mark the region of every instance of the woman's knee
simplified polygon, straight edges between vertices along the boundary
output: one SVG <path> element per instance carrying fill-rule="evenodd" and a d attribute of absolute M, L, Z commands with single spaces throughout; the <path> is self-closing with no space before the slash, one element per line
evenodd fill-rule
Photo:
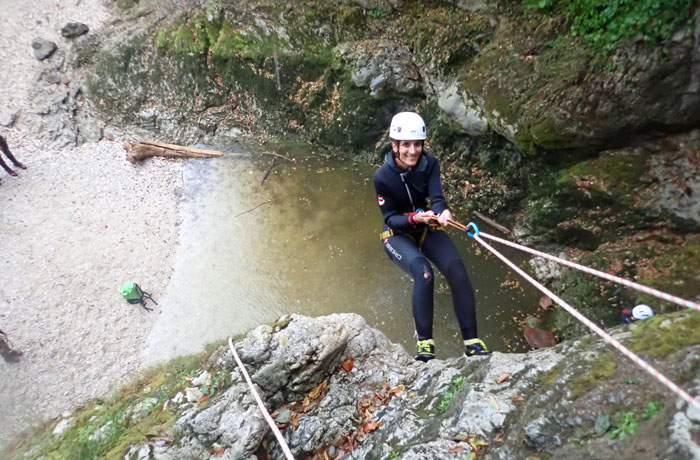
<path fill-rule="evenodd" d="M 410 270 L 415 282 L 420 283 L 428 284 L 432 285 L 434 277 L 433 270 L 427 258 L 421 257 L 414 259 L 411 263 Z"/>

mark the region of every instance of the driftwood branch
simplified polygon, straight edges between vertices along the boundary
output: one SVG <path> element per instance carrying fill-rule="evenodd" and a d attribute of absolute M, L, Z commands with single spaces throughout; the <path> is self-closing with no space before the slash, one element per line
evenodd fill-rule
<path fill-rule="evenodd" d="M 126 150 L 126 158 L 129 162 L 134 163 L 149 157 L 158 156 L 176 158 L 200 158 L 240 156 L 250 156 L 246 153 L 229 153 L 213 150 L 195 148 L 163 143 L 148 140 L 137 143 L 133 143 L 126 141 L 123 143 Z"/>
<path fill-rule="evenodd" d="M 273 157 L 272 161 L 270 165 L 262 179 L 260 185 L 262 186 L 269 175 L 270 174 L 275 163 L 276 157 Z"/>
<path fill-rule="evenodd" d="M 491 226 L 497 229 L 506 234 L 510 234 L 510 230 L 494 221 L 483 214 L 477 211 L 474 211 L 474 214 L 481 219 Z"/>

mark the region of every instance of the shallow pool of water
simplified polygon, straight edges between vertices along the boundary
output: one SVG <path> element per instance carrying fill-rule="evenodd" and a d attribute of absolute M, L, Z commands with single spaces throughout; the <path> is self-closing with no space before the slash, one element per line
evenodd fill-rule
<path fill-rule="evenodd" d="M 372 179 L 376 166 L 312 155 L 307 146 L 289 146 L 279 153 L 296 158 L 295 163 L 279 158 L 263 186 L 261 181 L 273 157 L 266 155 L 255 155 L 250 158 L 223 158 L 187 161 L 183 178 L 186 195 L 183 203 L 180 242 L 175 259 L 174 273 L 161 304 L 162 310 L 147 342 L 146 362 L 154 362 L 202 350 L 204 344 L 236 334 L 241 334 L 258 325 L 273 322 L 283 314 L 294 313 L 316 316 L 339 312 L 355 312 L 413 354 L 415 347 L 411 309 L 411 279 L 390 261 L 383 250 L 378 237 L 382 220 L 375 196 Z M 495 257 L 486 255 L 476 242 L 461 232 L 450 230 L 464 260 L 476 291 L 479 334 L 491 348 L 501 351 L 522 351 L 526 349 L 520 322 L 537 308 L 538 292 L 522 283 Z M 438 357 L 460 356 L 462 346 L 449 292 L 443 277 L 437 276 L 436 282 L 434 334 Z M 504 249 L 505 255 L 518 256 Z"/>

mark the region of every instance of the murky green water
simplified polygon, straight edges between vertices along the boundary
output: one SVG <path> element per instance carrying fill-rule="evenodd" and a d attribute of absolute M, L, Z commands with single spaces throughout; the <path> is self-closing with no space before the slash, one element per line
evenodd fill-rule
<path fill-rule="evenodd" d="M 260 182 L 271 161 L 272 156 L 258 156 L 250 159 L 228 158 L 188 161 L 184 176 L 186 194 L 180 240 L 172 280 L 162 301 L 162 311 L 148 341 L 146 356 L 148 362 L 164 360 L 181 354 L 200 351 L 205 343 L 244 332 L 260 324 L 272 322 L 283 314 L 294 313 L 315 316 L 338 312 L 355 312 L 413 354 L 415 346 L 411 308 L 412 280 L 389 260 L 380 244 L 381 215 L 376 202 L 372 179 L 376 167 L 337 159 L 310 157 L 307 148 L 297 146 L 280 153 L 297 158 L 294 163 L 278 158 L 271 174 L 261 187 Z M 527 349 L 522 335 L 520 321 L 536 309 L 539 296 L 535 290 L 525 286 L 494 256 L 487 257 L 476 242 L 459 232 L 450 230 L 464 260 L 476 291 L 479 333 L 491 348 L 501 351 L 519 351 Z M 462 346 L 449 292 L 443 277 L 437 276 L 436 283 L 434 332 L 438 357 L 460 356 Z"/>

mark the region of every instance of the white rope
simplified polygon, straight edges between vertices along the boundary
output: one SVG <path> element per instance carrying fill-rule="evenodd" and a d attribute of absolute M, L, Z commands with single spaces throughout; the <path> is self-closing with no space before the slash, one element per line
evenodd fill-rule
<path fill-rule="evenodd" d="M 661 299 L 689 308 L 700 311 L 700 304 L 648 287 L 632 281 L 597 270 L 533 249 L 518 244 L 504 239 L 478 231 L 478 235 L 523 251 L 554 261 L 585 272 L 643 292 Z"/>
<path fill-rule="evenodd" d="M 233 356 L 237 363 L 265 419 L 272 430 L 285 455 L 288 460 L 295 460 L 285 440 L 272 418 L 268 412 L 254 387 L 251 379 L 237 353 L 234 348 L 232 338 L 229 338 L 229 345 L 232 352 Z"/>
<path fill-rule="evenodd" d="M 602 329 L 579 312 L 551 291 L 535 280 L 500 253 L 480 238 L 481 232 L 470 235 L 505 263 L 573 316 L 591 329 L 606 341 L 659 381 L 677 395 L 700 411 L 700 403 L 673 382 L 620 343 Z"/>

